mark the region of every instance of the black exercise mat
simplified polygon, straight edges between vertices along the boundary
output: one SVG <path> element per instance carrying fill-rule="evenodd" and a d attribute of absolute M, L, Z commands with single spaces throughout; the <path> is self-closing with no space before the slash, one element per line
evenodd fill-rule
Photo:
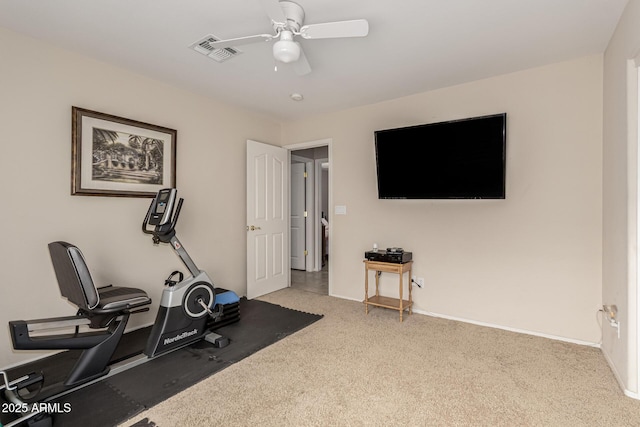
<path fill-rule="evenodd" d="M 298 311 L 256 300 L 247 300 L 243 298 L 240 302 L 240 321 L 216 330 L 218 334 L 230 339 L 231 343 L 226 348 L 216 349 L 212 344 L 202 341 L 188 347 L 175 351 L 62 397 L 56 400 L 61 404 L 69 403 L 71 407 L 71 412 L 55 414 L 54 425 L 69 427 L 92 425 L 92 427 L 113 426 L 123 422 L 140 412 L 168 398 L 261 349 L 319 320 L 322 316 Z"/>

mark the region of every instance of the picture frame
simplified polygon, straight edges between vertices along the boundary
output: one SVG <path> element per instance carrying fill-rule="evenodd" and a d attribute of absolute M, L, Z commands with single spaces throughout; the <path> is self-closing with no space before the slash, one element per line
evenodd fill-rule
<path fill-rule="evenodd" d="M 177 131 L 173 129 L 73 106 L 72 111 L 72 154 L 71 195 L 123 197 L 154 197 L 161 188 L 176 188 L 176 153 Z"/>

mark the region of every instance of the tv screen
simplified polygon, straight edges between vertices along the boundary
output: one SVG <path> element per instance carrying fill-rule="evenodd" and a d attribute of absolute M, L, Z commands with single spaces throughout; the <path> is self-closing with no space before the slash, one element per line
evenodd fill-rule
<path fill-rule="evenodd" d="M 393 129 L 375 131 L 375 141 L 378 193 L 379 199 L 505 199 L 506 113 L 493 115 Z"/>

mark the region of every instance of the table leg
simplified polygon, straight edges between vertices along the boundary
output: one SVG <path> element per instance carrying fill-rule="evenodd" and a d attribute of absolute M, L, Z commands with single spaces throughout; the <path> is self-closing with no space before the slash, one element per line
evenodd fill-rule
<path fill-rule="evenodd" d="M 400 322 L 404 321 L 403 320 L 403 310 L 404 312 L 403 303 L 403 273 L 404 272 L 400 271 L 399 278 L 399 304 L 400 318 Z"/>
<path fill-rule="evenodd" d="M 409 314 L 412 314 L 412 289 L 413 285 L 412 278 L 412 268 L 410 265 L 409 270 L 409 305 L 410 303 L 409 310 Z"/>
<path fill-rule="evenodd" d="M 368 267 L 366 263 L 365 264 L 365 270 L 364 268 L 365 274 L 365 296 L 364 300 L 365 308 L 365 314 L 368 314 L 368 303 L 367 305 L 368 297 Z"/>

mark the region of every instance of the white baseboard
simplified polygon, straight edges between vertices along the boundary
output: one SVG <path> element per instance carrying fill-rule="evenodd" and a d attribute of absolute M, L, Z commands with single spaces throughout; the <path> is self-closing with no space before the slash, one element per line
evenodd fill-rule
<path fill-rule="evenodd" d="M 360 302 L 362 303 L 363 299 L 361 298 L 356 298 L 348 297 L 340 295 L 334 293 L 330 293 L 329 296 L 341 299 L 353 301 Z"/>
<path fill-rule="evenodd" d="M 626 396 L 640 401 L 640 394 L 636 392 L 631 391 L 626 388 L 626 385 L 622 379 L 622 378 L 617 370 L 615 365 L 611 359 L 608 353 L 601 349 L 603 355 L 614 375 L 614 376 L 620 387 Z"/>
<path fill-rule="evenodd" d="M 49 351 L 45 350 L 13 350 L 14 353 L 23 354 L 31 354 L 38 353 L 37 355 L 14 362 L 6 366 L 0 368 L 0 369 L 5 371 L 40 360 L 54 355 L 62 352 L 67 350 L 53 350 Z M 127 333 L 140 329 L 148 327 L 153 325 L 153 322 L 145 325 L 140 325 L 132 328 L 128 328 L 124 331 Z"/>
<path fill-rule="evenodd" d="M 451 316 L 414 308 L 412 312 L 424 315 L 472 324 L 519 333 L 541 337 L 586 346 L 600 348 L 600 344 L 596 342 L 592 342 L 580 340 L 537 332 L 500 325 Z M 340 296 L 341 295 L 332 294 L 331 296 L 338 298 L 360 302 L 362 302 L 362 299 Z"/>
<path fill-rule="evenodd" d="M 585 341 L 581 340 L 532 331 L 502 325 L 498 325 L 486 322 L 478 321 L 430 312 L 418 309 L 414 309 L 413 312 L 425 315 L 472 324 L 519 333 L 536 336 L 585 346 L 600 348 L 600 344 L 596 342 Z"/>
<path fill-rule="evenodd" d="M 14 353 L 25 354 L 29 354 L 38 353 L 38 355 L 27 358 L 11 363 L 10 364 L 0 368 L 3 371 L 7 371 L 17 367 L 43 359 L 54 355 L 65 350 L 50 351 L 42 350 L 18 350 L 20 351 L 13 350 Z M 0 380 L 2 379 L 0 376 Z"/>
<path fill-rule="evenodd" d="M 435 317 L 493 328 L 551 339 L 585 346 L 600 348 L 602 353 L 611 369 L 617 382 L 625 395 L 636 400 L 640 400 L 640 393 L 628 390 L 626 386 L 609 356 L 606 352 L 602 350 L 600 343 L 579 340 L 547 334 L 500 325 L 477 321 L 436 313 L 414 308 L 413 313 Z M 360 299 L 352 298 L 335 295 L 331 295 L 335 297 L 359 302 L 363 301 Z"/>

